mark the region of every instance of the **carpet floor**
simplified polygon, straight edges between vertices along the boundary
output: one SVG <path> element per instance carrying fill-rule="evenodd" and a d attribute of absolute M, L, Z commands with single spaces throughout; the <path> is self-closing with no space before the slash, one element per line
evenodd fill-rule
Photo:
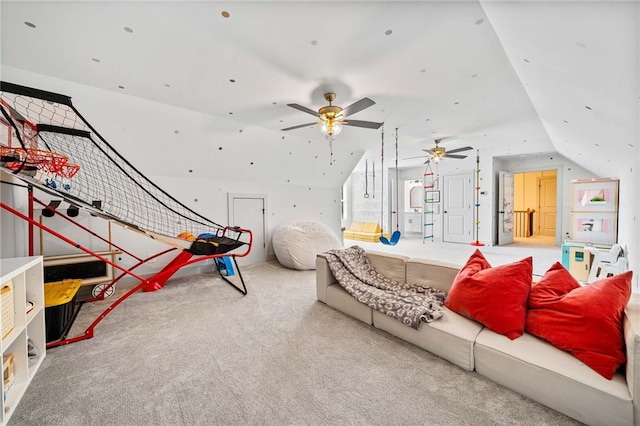
<path fill-rule="evenodd" d="M 353 319 L 315 300 L 315 271 L 292 271 L 270 261 L 242 269 L 250 294 L 243 296 L 212 273 L 171 280 L 160 292 L 136 293 L 111 312 L 96 328 L 95 338 L 51 349 L 10 421 L 11 425 L 476 425 L 576 425 L 575 421 L 473 373 L 468 372 L 388 334 Z M 71 334 L 81 332 L 114 298 L 83 306 Z"/>

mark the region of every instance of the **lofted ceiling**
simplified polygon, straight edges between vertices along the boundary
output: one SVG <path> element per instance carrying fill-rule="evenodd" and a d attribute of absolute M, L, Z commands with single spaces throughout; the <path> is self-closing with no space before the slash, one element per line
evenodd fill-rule
<path fill-rule="evenodd" d="M 380 158 L 380 130 L 346 127 L 333 143 L 333 156 L 318 126 L 284 132 L 279 129 L 313 121 L 313 117 L 286 105 L 293 102 L 316 110 L 325 105 L 324 92 L 336 92 L 335 104 L 344 107 L 366 96 L 377 103 L 351 118 L 385 123 L 385 140 L 393 144 L 395 128 L 399 128 L 400 158 L 416 156 L 432 146 L 434 138 L 444 137 L 447 150 L 469 145 L 496 156 L 558 152 L 598 174 L 614 175 L 616 165 L 638 156 L 638 2 L 356 1 L 249 1 L 215 2 L 42 1 L 14 2 L 1 2 L 3 80 L 29 85 L 36 73 L 74 84 L 53 83 L 40 89 L 58 91 L 59 87 L 98 130 L 111 128 L 109 123 L 135 115 L 157 132 L 131 142 L 124 133 L 102 132 L 108 141 L 136 164 L 152 151 L 155 163 L 141 167 L 149 173 L 183 177 L 195 168 L 199 177 L 256 180 L 330 186 L 342 183 L 362 156 Z M 97 98 L 102 92 L 106 102 L 114 98 L 127 99 L 121 111 L 92 109 L 89 115 L 82 110 L 87 97 Z M 195 154 L 189 167 L 177 167 L 171 145 Z M 423 160 L 401 160 L 400 167 L 418 166 Z M 213 158 L 219 167 L 206 167 Z"/>

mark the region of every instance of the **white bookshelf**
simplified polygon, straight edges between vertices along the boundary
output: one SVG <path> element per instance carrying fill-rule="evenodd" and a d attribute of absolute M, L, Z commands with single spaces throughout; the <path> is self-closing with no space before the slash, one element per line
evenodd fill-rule
<path fill-rule="evenodd" d="M 8 259 L 0 259 L 0 287 L 10 286 L 12 291 L 4 293 L 12 296 L 13 314 L 13 329 L 9 331 L 2 327 L 6 334 L 1 341 L 3 380 L 0 417 L 2 425 L 6 425 L 46 355 L 45 317 L 42 256 Z M 11 354 L 13 355 L 13 370 L 14 376 L 12 386 L 5 390 L 4 375 L 6 365 Z M 29 359 L 27 347 L 28 337 L 32 340 L 39 351 L 39 356 Z M 10 313 L 7 309 L 8 304 L 3 303 L 0 312 L 0 326 L 5 322 L 10 323 Z M 27 313 L 27 302 L 33 302 L 33 308 Z"/>

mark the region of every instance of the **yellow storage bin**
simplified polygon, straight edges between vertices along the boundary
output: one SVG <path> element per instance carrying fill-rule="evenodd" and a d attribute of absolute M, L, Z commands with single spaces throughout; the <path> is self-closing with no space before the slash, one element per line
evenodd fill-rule
<path fill-rule="evenodd" d="M 45 306 L 46 339 L 47 343 L 64 338 L 75 316 L 75 297 L 79 289 L 83 282 L 81 279 L 71 279 L 61 281 L 48 283 L 44 284 Z"/>

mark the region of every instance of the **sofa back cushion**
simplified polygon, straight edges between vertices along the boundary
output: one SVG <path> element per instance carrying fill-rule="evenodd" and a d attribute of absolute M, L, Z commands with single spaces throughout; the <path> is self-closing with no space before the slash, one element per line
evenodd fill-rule
<path fill-rule="evenodd" d="M 372 266 L 379 272 L 385 276 L 394 280 L 405 282 L 406 280 L 405 265 L 409 258 L 405 256 L 374 252 L 375 251 L 367 251 L 366 254 Z"/>
<path fill-rule="evenodd" d="M 431 287 L 442 291 L 447 295 L 457 274 L 460 269 L 459 265 L 448 264 L 443 262 L 432 261 L 421 259 L 410 259 L 406 265 L 406 282 L 417 284 L 424 287 Z"/>

